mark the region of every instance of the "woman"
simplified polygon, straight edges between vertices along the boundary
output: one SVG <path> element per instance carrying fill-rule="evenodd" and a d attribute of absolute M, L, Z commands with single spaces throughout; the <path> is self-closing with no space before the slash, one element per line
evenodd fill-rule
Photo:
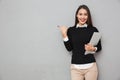
<path fill-rule="evenodd" d="M 98 71 L 95 58 L 94 56 L 94 52 L 95 53 L 101 50 L 101 40 L 99 41 L 97 45 L 93 45 L 89 43 L 90 40 L 94 32 L 98 32 L 97 28 L 93 27 L 92 20 L 91 21 L 91 16 L 89 8 L 85 5 L 80 5 L 82 6 L 79 6 L 76 12 L 75 17 L 75 25 L 72 27 L 67 28 L 66 26 L 59 26 L 59 28 L 62 34 L 64 40 L 64 44 L 66 48 L 68 51 L 72 51 L 71 69 L 71 79 L 74 80 L 97 80 L 98 72 Z M 92 51 L 89 54 L 85 55 L 85 51 Z"/>

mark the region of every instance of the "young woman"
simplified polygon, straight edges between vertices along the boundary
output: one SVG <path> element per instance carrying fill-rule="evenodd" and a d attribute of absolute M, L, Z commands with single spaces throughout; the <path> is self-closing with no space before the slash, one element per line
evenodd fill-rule
<path fill-rule="evenodd" d="M 94 32 L 98 32 L 97 28 L 93 26 L 91 18 L 91 16 L 89 8 L 85 5 L 80 5 L 77 10 L 75 16 L 75 25 L 71 27 L 67 28 L 66 26 L 59 26 L 59 28 L 62 34 L 64 40 L 64 44 L 66 48 L 68 51 L 72 51 L 71 69 L 71 79 L 74 80 L 97 80 L 98 72 L 96 61 L 93 53 L 95 53 L 101 50 L 101 40 L 99 41 L 97 45 L 93 45 L 89 43 L 90 40 Z M 91 51 L 91 53 L 90 53 L 86 55 L 85 56 L 85 51 Z"/>

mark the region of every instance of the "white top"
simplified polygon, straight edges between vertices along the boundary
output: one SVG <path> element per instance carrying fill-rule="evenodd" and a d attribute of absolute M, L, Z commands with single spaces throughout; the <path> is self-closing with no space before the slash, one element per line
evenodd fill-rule
<path fill-rule="evenodd" d="M 93 66 L 94 63 L 89 63 L 87 64 L 73 64 L 74 67 L 78 69 L 87 69 Z"/>

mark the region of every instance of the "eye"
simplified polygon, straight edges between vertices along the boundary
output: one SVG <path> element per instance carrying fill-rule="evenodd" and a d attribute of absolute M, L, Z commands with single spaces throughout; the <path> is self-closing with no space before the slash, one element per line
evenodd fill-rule
<path fill-rule="evenodd" d="M 82 13 L 79 13 L 79 15 L 82 15 Z"/>
<path fill-rule="evenodd" d="M 88 14 L 86 13 L 83 15 L 88 16 Z"/>

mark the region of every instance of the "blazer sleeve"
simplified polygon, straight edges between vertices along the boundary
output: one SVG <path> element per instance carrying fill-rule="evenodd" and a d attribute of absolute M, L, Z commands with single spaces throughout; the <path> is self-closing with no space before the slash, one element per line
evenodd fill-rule
<path fill-rule="evenodd" d="M 73 47 L 71 39 L 70 29 L 69 27 L 67 31 L 68 41 L 64 41 L 65 48 L 69 51 L 72 51 Z"/>

